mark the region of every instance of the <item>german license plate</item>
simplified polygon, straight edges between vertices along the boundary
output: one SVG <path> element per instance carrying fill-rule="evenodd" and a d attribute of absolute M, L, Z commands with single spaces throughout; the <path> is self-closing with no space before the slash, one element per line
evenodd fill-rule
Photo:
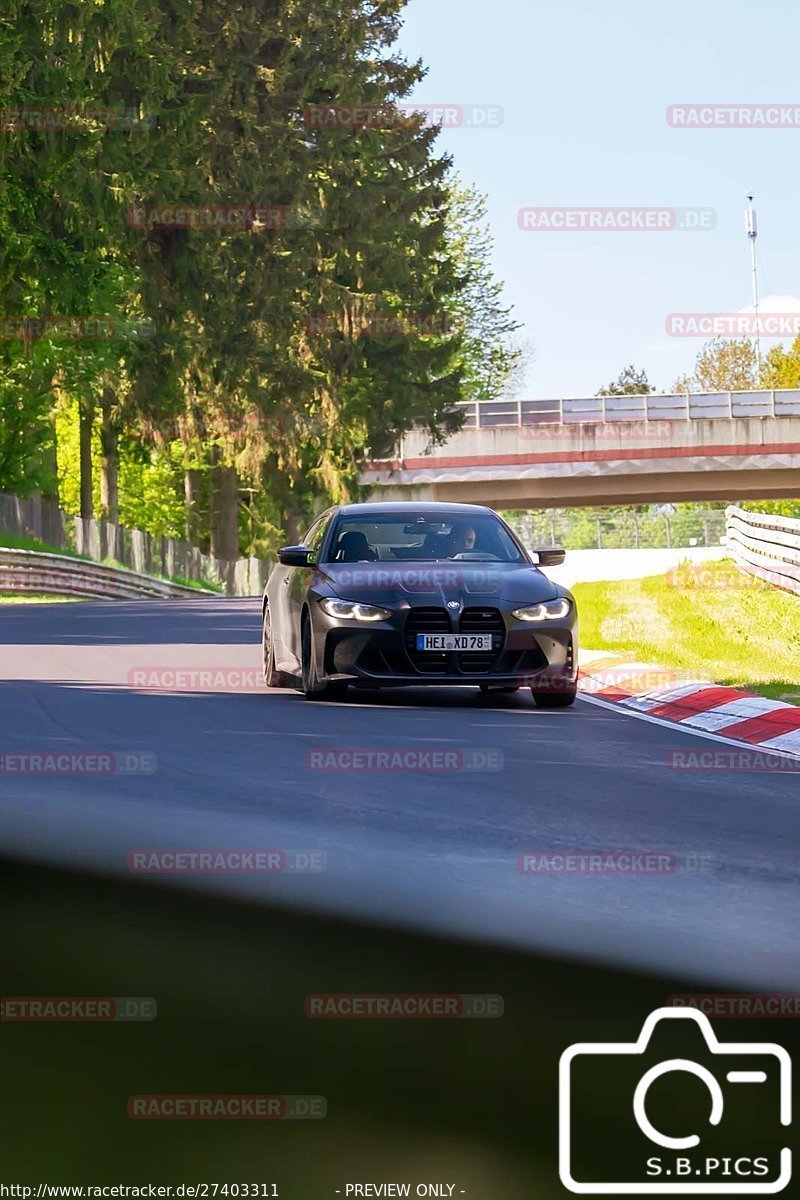
<path fill-rule="evenodd" d="M 416 637 L 416 650 L 421 651 L 492 651 L 492 634 L 430 634 L 418 633 Z"/>

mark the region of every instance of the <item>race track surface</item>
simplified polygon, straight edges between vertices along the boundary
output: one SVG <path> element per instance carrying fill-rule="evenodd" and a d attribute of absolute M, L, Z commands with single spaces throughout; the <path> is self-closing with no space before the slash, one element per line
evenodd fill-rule
<path fill-rule="evenodd" d="M 267 691 L 255 684 L 260 662 L 259 602 L 253 599 L 0 606 L 0 850 L 30 858 L 130 874 L 130 854 L 137 850 L 278 850 L 314 853 L 326 870 L 151 875 L 182 886 L 220 889 L 302 907 L 739 986 L 799 986 L 800 773 L 677 770 L 668 763 L 672 751 L 708 749 L 713 743 L 583 701 L 562 712 L 536 710 L 527 692 L 482 701 L 475 689 L 408 689 L 333 704 L 305 702 L 294 690 Z M 652 873 L 605 874 L 520 871 L 520 857 L 612 852 L 652 853 L 670 864 Z M 94 752 L 144 755 L 153 772 L 49 775 L 23 768 L 8 755 Z M 331 755 L 352 751 L 447 752 L 446 770 L 325 769 Z M 462 754 L 483 751 L 494 770 L 465 770 Z M 179 687 L 168 673 L 153 691 L 154 671 L 180 671 Z M 211 671 L 211 682 L 190 674 Z"/>

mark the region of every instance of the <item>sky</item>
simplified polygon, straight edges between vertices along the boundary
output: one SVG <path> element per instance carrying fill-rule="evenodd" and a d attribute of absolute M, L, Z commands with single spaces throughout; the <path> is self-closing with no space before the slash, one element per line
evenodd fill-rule
<path fill-rule="evenodd" d="M 409 0 L 399 45 L 407 59 L 422 59 L 429 72 L 412 97 L 421 103 L 503 109 L 490 128 L 444 127 L 436 145 L 451 154 L 460 176 L 487 196 L 495 247 L 493 265 L 522 329 L 517 336 L 532 345 L 532 361 L 520 392 L 526 396 L 591 395 L 633 361 L 659 391 L 670 391 L 678 374 L 690 371 L 704 339 L 669 336 L 665 324 L 670 313 L 738 313 L 751 307 L 750 245 L 745 230 L 746 192 L 753 191 L 758 219 L 757 259 L 762 312 L 800 311 L 800 70 L 800 7 L 795 0 L 674 0 L 668 5 L 645 0 L 493 0 Z M 713 228 L 621 231 L 519 229 L 518 214 L 523 207 L 639 207 L 713 210 Z M 668 125 L 667 108 L 678 104 L 783 104 L 799 110 L 795 127 L 683 129 Z"/>

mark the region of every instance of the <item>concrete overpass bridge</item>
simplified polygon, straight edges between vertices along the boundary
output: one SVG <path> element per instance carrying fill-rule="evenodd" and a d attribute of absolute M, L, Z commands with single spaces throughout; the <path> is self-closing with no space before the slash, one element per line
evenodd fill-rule
<path fill-rule="evenodd" d="M 800 389 L 692 394 L 660 394 L 545 400 L 495 401 L 465 404 L 465 426 L 442 446 L 430 448 L 425 431 L 414 431 L 403 439 L 396 459 L 369 463 L 361 478 L 375 499 L 437 500 L 480 503 L 511 509 L 706 500 L 762 499 L 800 496 Z"/>

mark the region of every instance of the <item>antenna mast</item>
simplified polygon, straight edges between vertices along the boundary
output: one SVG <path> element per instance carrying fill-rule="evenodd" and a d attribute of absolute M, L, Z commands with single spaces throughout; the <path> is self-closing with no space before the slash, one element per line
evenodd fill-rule
<path fill-rule="evenodd" d="M 761 359 L 758 286 L 756 256 L 757 220 L 756 213 L 753 207 L 753 194 L 747 194 L 748 207 L 746 213 L 746 231 L 750 241 L 751 253 L 751 270 L 753 305 L 756 322 L 756 338 L 755 336 L 757 364 L 759 371 L 761 367 Z"/>

